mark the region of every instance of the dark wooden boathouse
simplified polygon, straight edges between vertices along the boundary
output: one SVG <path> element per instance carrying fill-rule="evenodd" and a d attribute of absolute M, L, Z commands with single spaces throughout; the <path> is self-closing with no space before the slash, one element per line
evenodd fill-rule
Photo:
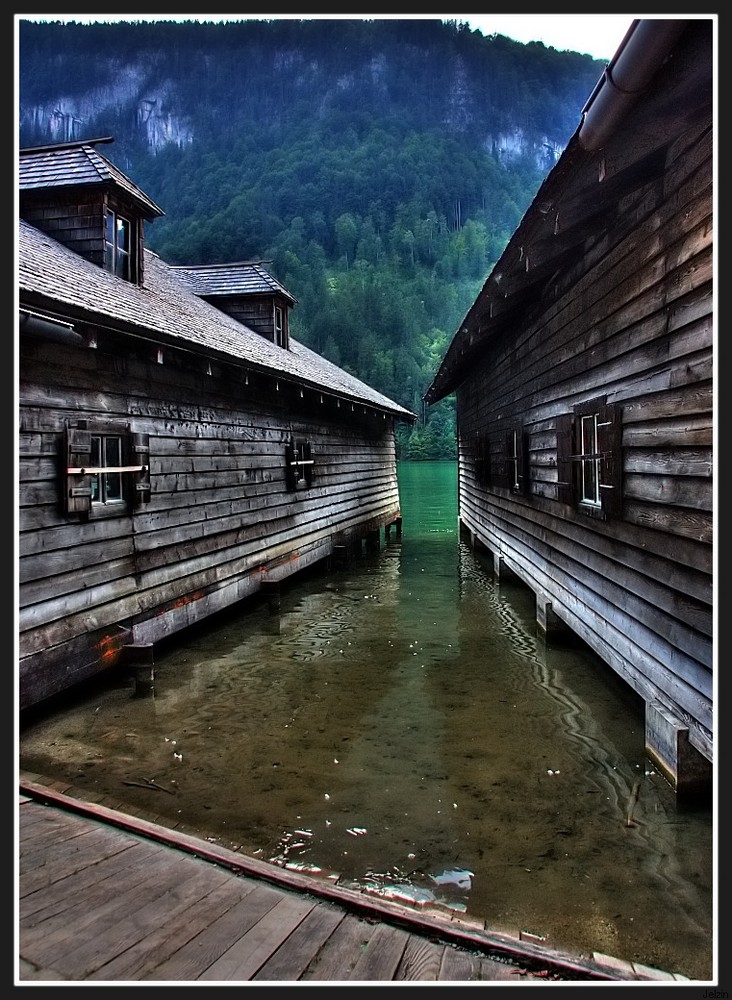
<path fill-rule="evenodd" d="M 455 392 L 459 438 L 459 513 L 461 528 L 492 553 L 496 574 L 514 574 L 535 592 L 538 624 L 548 632 L 568 628 L 578 635 L 645 701 L 647 750 L 678 791 L 709 787 L 713 760 L 713 397 L 714 379 L 713 234 L 713 19 L 636 19 L 584 107 L 579 126 L 540 189 L 452 341 L 424 398 L 430 405 Z"/>
<path fill-rule="evenodd" d="M 296 299 L 257 261 L 210 268 L 172 268 L 145 247 L 144 226 L 164 213 L 97 148 L 109 138 L 21 150 L 19 176 L 18 283 L 18 446 L 19 708 L 23 710 L 115 666 L 128 664 L 145 683 L 152 683 L 155 643 L 303 569 L 401 525 L 396 466 L 395 421 L 414 421 L 414 414 L 289 337 L 289 315 Z"/>

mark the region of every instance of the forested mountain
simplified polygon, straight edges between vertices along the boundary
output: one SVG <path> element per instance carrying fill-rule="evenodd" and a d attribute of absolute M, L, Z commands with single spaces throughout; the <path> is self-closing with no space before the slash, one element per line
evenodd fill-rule
<path fill-rule="evenodd" d="M 115 137 L 104 150 L 167 214 L 147 227 L 146 244 L 171 265 L 264 260 L 298 300 L 290 327 L 294 336 L 421 416 L 415 427 L 400 431 L 400 457 L 448 457 L 455 454 L 454 417 L 449 400 L 423 414 L 422 396 L 446 347 L 545 176 L 579 124 L 582 108 L 606 64 L 576 53 L 559 52 L 540 43 L 519 44 L 499 35 L 487 37 L 463 24 L 432 19 L 245 20 L 237 23 L 160 22 L 74 23 L 19 21 L 19 140 L 22 147 L 82 138 Z"/>

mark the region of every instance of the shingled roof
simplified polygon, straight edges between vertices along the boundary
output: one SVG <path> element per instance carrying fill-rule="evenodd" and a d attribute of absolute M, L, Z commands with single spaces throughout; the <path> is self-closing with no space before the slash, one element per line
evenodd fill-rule
<path fill-rule="evenodd" d="M 249 295 L 278 294 L 294 305 L 297 301 L 286 288 L 269 273 L 262 261 L 209 265 L 171 266 L 171 269 L 190 290 L 201 296 Z"/>
<path fill-rule="evenodd" d="M 23 148 L 19 152 L 18 189 L 20 193 L 53 188 L 101 185 L 119 187 L 134 200 L 142 216 L 150 221 L 165 214 L 151 199 L 124 174 L 94 148 L 96 144 L 113 141 L 107 138 L 102 138 L 52 146 Z"/>
<path fill-rule="evenodd" d="M 78 255 L 25 221 L 20 219 L 18 235 L 18 284 L 20 305 L 71 321 L 98 325 L 165 345 L 193 349 L 206 356 L 239 364 L 250 369 L 263 371 L 385 412 L 398 419 L 413 422 L 416 415 L 290 337 L 288 351 L 275 345 L 195 294 L 180 280 L 176 269 L 169 266 L 151 251 L 145 250 L 145 283 L 142 287 L 122 280 Z"/>

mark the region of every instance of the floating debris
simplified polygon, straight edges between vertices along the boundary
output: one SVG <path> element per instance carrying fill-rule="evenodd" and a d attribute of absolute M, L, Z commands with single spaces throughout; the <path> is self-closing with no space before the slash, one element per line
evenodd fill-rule
<path fill-rule="evenodd" d="M 439 885 L 454 885 L 463 890 L 469 891 L 472 886 L 472 878 L 475 878 L 474 873 L 468 870 L 447 870 L 438 875 L 431 875 L 430 878 L 433 882 Z"/>

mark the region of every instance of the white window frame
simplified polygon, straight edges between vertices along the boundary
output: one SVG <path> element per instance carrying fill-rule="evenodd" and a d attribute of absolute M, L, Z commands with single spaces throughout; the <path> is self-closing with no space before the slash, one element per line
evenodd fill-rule
<path fill-rule="evenodd" d="M 598 433 L 599 412 L 581 414 L 578 418 L 579 440 L 578 454 L 580 491 L 579 496 L 579 503 L 598 508 L 602 506 L 601 502 L 600 485 L 601 480 L 600 467 L 602 457 L 600 453 Z"/>
<path fill-rule="evenodd" d="M 132 222 L 109 207 L 106 211 L 105 224 L 105 269 L 126 281 L 132 281 L 132 245 L 133 229 Z"/>

